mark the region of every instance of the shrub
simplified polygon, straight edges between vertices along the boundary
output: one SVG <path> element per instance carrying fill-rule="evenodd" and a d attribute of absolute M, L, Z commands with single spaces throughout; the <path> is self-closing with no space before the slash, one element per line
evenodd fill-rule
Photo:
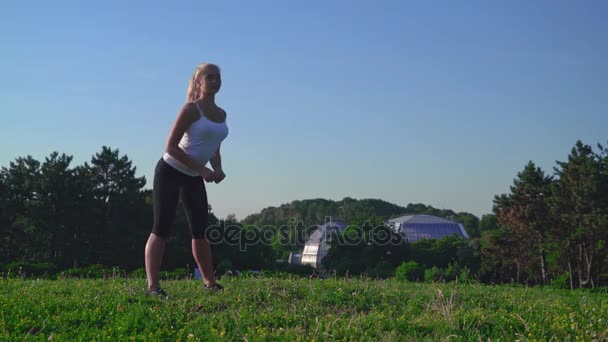
<path fill-rule="evenodd" d="M 382 260 L 372 267 L 366 272 L 370 277 L 375 278 L 387 278 L 393 275 L 394 271 L 394 268 L 392 264 L 385 260 Z"/>
<path fill-rule="evenodd" d="M 102 265 L 98 264 L 94 264 L 85 267 L 77 268 L 71 268 L 64 271 L 60 274 L 64 277 L 87 278 L 92 278 L 97 279 L 102 278 L 105 276 L 112 276 L 115 272 L 112 268 L 108 268 Z"/>
<path fill-rule="evenodd" d="M 469 268 L 465 266 L 465 267 L 462 268 L 458 277 L 458 281 L 460 282 L 467 283 L 472 283 L 477 281 L 473 278 L 473 276 Z"/>
<path fill-rule="evenodd" d="M 13 262 L 4 266 L 4 270 L 6 273 L 10 273 L 10 276 L 31 277 L 35 277 L 54 276 L 57 272 L 57 266 L 52 263 L 40 263 L 18 262 Z"/>
<path fill-rule="evenodd" d="M 424 279 L 424 269 L 421 265 L 414 261 L 408 261 L 410 262 L 405 262 L 398 266 L 395 270 L 395 277 L 400 280 L 415 281 L 420 281 Z"/>
<path fill-rule="evenodd" d="M 450 263 L 447 268 L 443 272 L 443 276 L 445 281 L 454 281 L 459 275 L 461 271 L 461 269 L 457 263 Z"/>
<path fill-rule="evenodd" d="M 443 270 L 435 266 L 433 266 L 433 267 L 424 271 L 424 279 L 427 283 L 428 282 L 440 281 L 444 279 Z"/>
<path fill-rule="evenodd" d="M 569 272 L 565 272 L 552 280 L 551 285 L 552 288 L 561 289 L 570 289 L 570 274 Z"/>
<path fill-rule="evenodd" d="M 129 276 L 135 278 L 144 278 L 146 277 L 146 273 L 145 268 L 139 268 L 134 270 L 129 273 Z"/>
<path fill-rule="evenodd" d="M 233 265 L 231 261 L 227 259 L 225 259 L 218 263 L 218 264 L 215 268 L 215 270 L 216 274 L 221 275 L 223 275 L 227 273 L 233 269 Z"/>
<path fill-rule="evenodd" d="M 160 272 L 160 277 L 165 280 L 172 279 L 184 279 L 189 278 L 192 276 L 188 270 L 187 268 L 177 268 L 171 271 L 164 271 Z"/>
<path fill-rule="evenodd" d="M 306 277 L 313 275 L 316 271 L 312 266 L 308 265 L 281 264 L 276 264 L 274 268 L 270 271 L 277 273 L 283 273 Z"/>

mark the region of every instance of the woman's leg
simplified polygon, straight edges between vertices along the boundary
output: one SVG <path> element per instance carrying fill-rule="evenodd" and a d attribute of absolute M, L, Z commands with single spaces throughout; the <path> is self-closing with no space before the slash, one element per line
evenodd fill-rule
<path fill-rule="evenodd" d="M 152 291 L 156 290 L 160 288 L 159 280 L 159 276 L 162 260 L 164 253 L 166 242 L 161 238 L 155 234 L 151 233 L 147 241 L 145 248 L 145 262 L 148 286 L 148 290 Z"/>
<path fill-rule="evenodd" d="M 190 180 L 191 184 L 184 186 L 181 193 L 181 199 L 192 235 L 192 254 L 202 274 L 202 279 L 205 285 L 210 286 L 215 285 L 214 269 L 213 268 L 211 246 L 205 237 L 205 233 L 208 223 L 208 203 L 204 181 L 199 177 L 194 177 Z"/>
<path fill-rule="evenodd" d="M 213 286 L 216 284 L 215 279 L 212 258 L 211 246 L 210 246 L 208 241 L 204 238 L 202 239 L 192 239 L 192 253 L 197 264 L 200 270 L 202 270 L 202 280 L 206 286 Z"/>
<path fill-rule="evenodd" d="M 148 285 L 148 290 L 157 290 L 159 287 L 159 274 L 166 243 L 174 218 L 179 196 L 180 186 L 179 172 L 166 163 L 161 159 L 157 165 L 154 178 L 153 191 L 154 226 L 146 244 L 145 251 L 145 262 Z"/>

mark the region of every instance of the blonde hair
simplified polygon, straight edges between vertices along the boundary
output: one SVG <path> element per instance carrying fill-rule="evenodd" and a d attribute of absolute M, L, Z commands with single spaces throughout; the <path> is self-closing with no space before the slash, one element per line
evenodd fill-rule
<path fill-rule="evenodd" d="M 194 73 L 193 74 L 188 86 L 187 93 L 187 97 L 186 99 L 188 102 L 197 100 L 203 95 L 201 87 L 200 88 L 201 82 L 201 76 L 206 68 L 210 67 L 214 67 L 220 70 L 219 66 L 215 64 L 211 63 L 203 63 L 198 65 Z"/>

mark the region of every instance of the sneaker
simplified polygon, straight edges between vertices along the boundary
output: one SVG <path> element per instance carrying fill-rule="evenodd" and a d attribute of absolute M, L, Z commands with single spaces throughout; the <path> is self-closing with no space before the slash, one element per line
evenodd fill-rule
<path fill-rule="evenodd" d="M 164 299 L 168 299 L 169 297 L 167 293 L 161 288 L 159 288 L 155 290 L 148 290 L 147 289 L 146 294 L 152 296 L 157 296 Z"/>
<path fill-rule="evenodd" d="M 216 283 L 216 284 L 212 286 L 204 285 L 204 288 L 214 292 L 217 291 L 221 291 L 223 290 L 223 286 L 219 285 L 221 284 Z"/>

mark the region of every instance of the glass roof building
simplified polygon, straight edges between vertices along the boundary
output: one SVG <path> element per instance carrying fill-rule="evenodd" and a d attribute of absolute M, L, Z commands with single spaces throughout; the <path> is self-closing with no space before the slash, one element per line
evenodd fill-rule
<path fill-rule="evenodd" d="M 321 267 L 321 261 L 327 254 L 329 249 L 329 245 L 327 242 L 327 238 L 335 231 L 341 232 L 346 229 L 347 225 L 341 221 L 331 221 L 319 226 L 311 235 L 308 239 L 301 254 L 301 258 L 300 263 L 303 265 L 309 265 L 317 269 Z"/>
<path fill-rule="evenodd" d="M 461 223 L 431 215 L 407 215 L 385 221 L 385 225 L 394 231 L 401 234 L 405 242 L 413 242 L 422 239 L 441 239 L 446 236 L 455 235 L 468 239 L 469 237 Z M 317 269 L 322 267 L 321 263 L 323 259 L 328 253 L 330 245 L 326 242 L 334 231 L 343 232 L 348 226 L 342 221 L 331 221 L 331 220 L 316 229 L 307 240 L 302 253 L 290 253 L 289 260 L 289 264 L 296 264 L 309 265 Z"/>
<path fill-rule="evenodd" d="M 386 225 L 398 233 L 400 233 L 407 242 L 413 242 L 422 239 L 440 239 L 446 236 L 453 235 L 458 235 L 468 240 L 469 237 L 462 224 L 432 215 L 406 215 L 386 221 Z"/>

